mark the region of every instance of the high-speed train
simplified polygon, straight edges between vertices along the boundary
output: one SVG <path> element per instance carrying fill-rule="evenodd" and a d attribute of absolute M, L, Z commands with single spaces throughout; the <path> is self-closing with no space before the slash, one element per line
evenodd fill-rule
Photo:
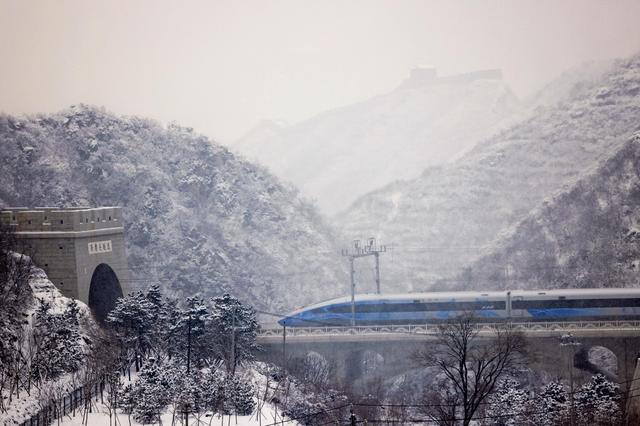
<path fill-rule="evenodd" d="M 492 322 L 503 321 L 562 321 L 602 319 L 640 319 L 640 289 L 568 289 L 564 290 L 468 292 L 446 292 L 391 294 L 361 294 L 355 296 L 355 315 L 352 314 L 351 297 L 336 298 L 298 309 L 278 321 L 279 325 L 293 327 L 348 326 L 354 317 L 356 325 L 400 325 L 421 324 L 444 321 L 463 315 L 472 315 L 480 321 Z"/>

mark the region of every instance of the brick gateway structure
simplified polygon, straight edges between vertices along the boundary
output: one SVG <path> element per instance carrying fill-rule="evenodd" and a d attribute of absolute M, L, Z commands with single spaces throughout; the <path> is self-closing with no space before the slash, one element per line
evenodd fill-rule
<path fill-rule="evenodd" d="M 102 321 L 113 307 L 117 299 L 127 292 L 130 278 L 125 250 L 124 227 L 121 207 L 101 207 L 96 208 L 8 208 L 0 211 L 0 221 L 11 228 L 18 238 L 25 251 L 32 254 L 34 262 L 45 271 L 52 282 L 65 296 L 74 298 L 87 303 L 98 320 Z"/>

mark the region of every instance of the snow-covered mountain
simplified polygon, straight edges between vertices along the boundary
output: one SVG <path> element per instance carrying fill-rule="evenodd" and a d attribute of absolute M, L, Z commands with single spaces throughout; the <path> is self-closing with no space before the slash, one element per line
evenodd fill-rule
<path fill-rule="evenodd" d="M 493 289 L 518 288 L 561 288 L 570 287 L 581 288 L 637 286 L 640 275 L 640 165 L 640 133 L 596 168 L 594 172 L 586 176 L 570 188 L 560 192 L 537 208 L 498 242 L 495 250 L 467 267 L 457 278 L 460 288 L 489 288 Z"/>
<path fill-rule="evenodd" d="M 478 144 L 475 148 L 453 163 L 427 169 L 419 178 L 394 183 L 360 198 L 338 218 L 346 236 L 353 239 L 374 236 L 392 246 L 392 252 L 384 256 L 382 265 L 384 288 L 396 290 L 426 289 L 439 282 L 441 288 L 457 285 L 456 279 L 442 280 L 456 274 L 465 266 L 491 251 L 494 239 L 524 218 L 547 197 L 579 178 L 599 161 L 621 147 L 640 127 L 640 54 L 618 63 L 600 78 L 569 91 L 568 97 L 547 107 L 540 107 L 528 118 Z"/>
<path fill-rule="evenodd" d="M 0 115 L 0 206 L 73 206 L 120 205 L 124 207 L 129 264 L 134 275 L 133 288 L 159 280 L 163 287 L 187 294 L 199 292 L 208 296 L 227 291 L 258 307 L 281 310 L 342 293 L 348 279 L 331 229 L 318 214 L 312 205 L 302 199 L 294 188 L 284 185 L 263 169 L 236 157 L 227 150 L 189 129 L 173 125 L 165 127 L 151 120 L 137 117 L 120 117 L 97 108 L 80 105 L 54 114 L 19 117 Z"/>
<path fill-rule="evenodd" d="M 506 119 L 519 110 L 519 102 L 503 81 L 499 69 L 446 77 L 437 77 L 434 68 L 417 68 L 396 90 L 353 105 L 324 112 L 310 119 L 291 126 L 285 126 L 272 122 L 263 122 L 234 144 L 234 148 L 249 158 L 266 166 L 278 176 L 294 183 L 307 196 L 315 200 L 324 212 L 332 214 L 345 209 L 359 196 L 399 179 L 415 178 L 428 166 L 446 163 L 496 131 Z"/>

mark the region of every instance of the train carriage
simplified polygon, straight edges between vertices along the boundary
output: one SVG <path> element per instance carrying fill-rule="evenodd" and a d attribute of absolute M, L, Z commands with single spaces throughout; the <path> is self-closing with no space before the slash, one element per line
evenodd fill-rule
<path fill-rule="evenodd" d="M 562 321 L 604 319 L 640 319 L 640 289 L 569 289 L 565 290 L 466 292 L 446 292 L 391 294 L 366 294 L 356 295 L 353 313 L 351 299 L 347 297 L 333 299 L 296 310 L 279 321 L 281 325 L 296 327 L 331 326 L 351 326 L 353 318 L 356 325 L 403 325 L 433 323 L 471 314 L 480 321 L 492 322 L 507 321 Z"/>

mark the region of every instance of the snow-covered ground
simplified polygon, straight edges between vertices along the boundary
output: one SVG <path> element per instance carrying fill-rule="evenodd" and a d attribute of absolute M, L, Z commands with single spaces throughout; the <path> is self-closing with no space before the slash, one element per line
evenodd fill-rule
<path fill-rule="evenodd" d="M 221 416 L 217 414 L 211 415 L 212 414 L 202 416 L 198 419 L 194 416 L 189 417 L 189 425 L 212 425 L 265 426 L 284 421 L 288 424 L 293 425 L 298 423 L 294 421 L 287 421 L 273 405 L 265 404 L 262 409 L 255 412 L 250 416 Z M 103 404 L 98 404 L 96 408 L 84 418 L 82 413 L 77 413 L 76 417 L 65 417 L 61 424 L 67 426 L 94 426 L 129 425 L 129 421 L 132 426 L 142 424 L 137 422 L 131 417 L 126 414 L 118 413 L 116 422 L 115 416 L 109 417 L 108 409 Z M 168 426 L 174 424 L 178 425 L 182 424 L 180 418 L 174 416 L 172 412 L 168 411 L 161 416 L 161 424 Z"/>

